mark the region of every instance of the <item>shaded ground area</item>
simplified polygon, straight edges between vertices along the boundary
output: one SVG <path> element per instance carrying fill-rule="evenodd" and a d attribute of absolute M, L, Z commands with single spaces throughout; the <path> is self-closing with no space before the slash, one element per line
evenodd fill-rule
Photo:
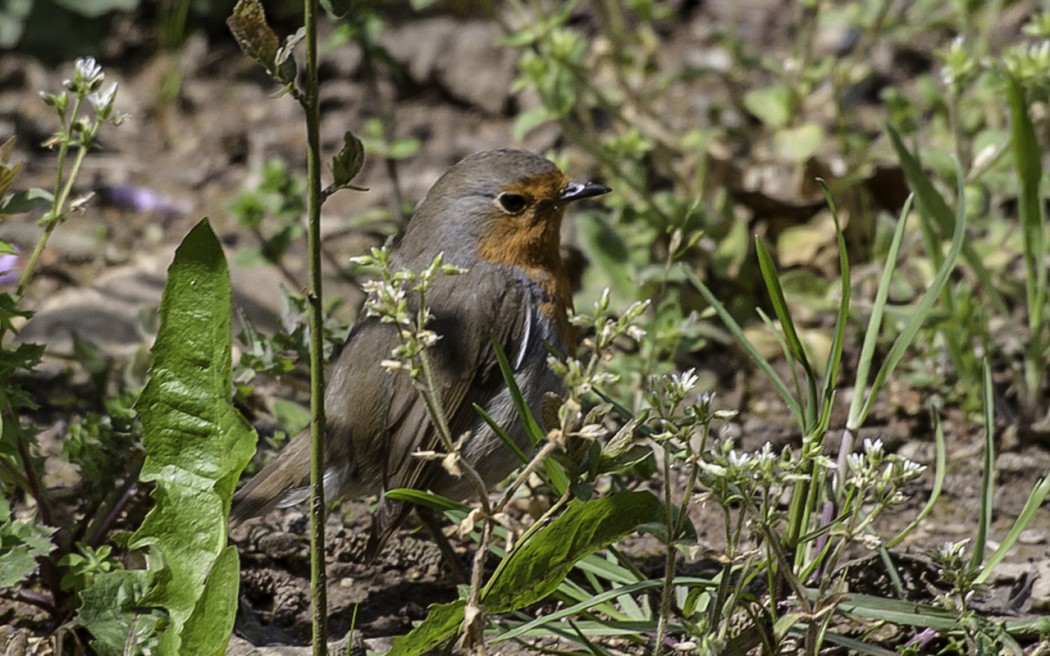
<path fill-rule="evenodd" d="M 35 386 L 42 420 L 52 422 L 41 435 L 41 445 L 60 454 L 64 427 L 61 415 L 85 377 L 69 362 L 73 330 L 124 362 L 145 346 L 142 313 L 156 307 L 175 245 L 200 217 L 209 216 L 231 254 L 257 243 L 255 234 L 237 226 L 226 209 L 240 191 L 257 186 L 264 163 L 276 157 L 301 170 L 305 140 L 298 106 L 288 97 L 272 99 L 273 85 L 221 35 L 191 40 L 178 62 L 101 57 L 108 79 L 120 81 L 118 108 L 132 115 L 129 125 L 104 133 L 100 150 L 88 158 L 77 192 L 96 191 L 95 200 L 58 229 L 28 298 L 37 315 L 20 333 L 24 340 L 48 344 L 43 382 Z M 553 127 L 534 131 L 520 144 L 513 139 L 513 117 L 537 101 L 508 93 L 515 75 L 515 53 L 495 45 L 501 29 L 491 21 L 435 16 L 394 25 L 382 38 L 406 74 L 398 81 L 369 85 L 359 50 L 350 45 L 326 51 L 322 68 L 322 140 L 326 154 L 338 150 L 344 129 L 359 129 L 366 120 L 394 107 L 396 136 L 420 140 L 419 154 L 397 165 L 396 180 L 383 161 L 371 157 L 359 182 L 369 193 L 339 192 L 324 208 L 325 250 L 337 267 L 399 227 L 398 198 L 416 200 L 447 166 L 470 152 L 511 144 L 539 151 L 568 146 Z M 456 598 L 436 548 L 421 535 L 403 531 L 373 566 L 360 561 L 369 522 L 364 503 L 352 503 L 329 522 L 329 571 L 333 634 L 344 635 L 353 620 L 375 649 L 425 615 L 427 604 Z M 242 625 L 246 637 L 304 644 L 309 638 L 307 520 L 292 510 L 240 529 L 232 535 L 242 552 L 243 593 L 264 626 Z M 0 136 L 19 135 L 15 158 L 27 161 L 22 184 L 50 185 L 54 155 L 39 147 L 54 128 L 53 112 L 39 100 L 38 91 L 59 89 L 71 66 L 51 67 L 10 52 L 0 59 Z M 761 374 L 749 368 L 742 354 L 718 347 L 691 357 L 720 396 L 719 405 L 741 411 L 732 428 L 744 449 L 795 444 L 799 438 L 786 411 Z M 981 473 L 982 428 L 950 409 L 944 420 L 950 458 L 943 500 L 903 549 L 918 559 L 941 543 L 970 537 L 975 529 Z M 1046 611 L 1050 606 L 1050 510 L 1042 508 L 1004 567 L 988 598 L 1002 613 Z M 1000 431 L 994 536 L 1004 535 L 1036 482 L 1050 471 L 1046 437 L 1005 426 Z M 901 384 L 879 403 L 864 433 L 917 462 L 933 463 L 933 440 L 923 392 Z M 295 246 L 284 260 L 285 269 L 231 267 L 238 303 L 257 327 L 274 327 L 282 318 L 280 286 L 300 287 L 305 278 L 301 250 Z M 816 192 L 804 196 L 775 170 L 762 172 L 763 186 L 749 186 L 745 170 L 755 160 L 729 160 L 716 173 L 762 223 L 763 209 L 791 207 L 802 216 L 823 202 Z M 680 7 L 680 22 L 666 27 L 666 61 L 681 62 L 719 54 L 705 39 L 729 10 L 721 2 Z M 777 2 L 754 7 L 740 26 L 757 41 L 789 48 Z M 28 629 L 39 639 L 55 630 L 28 606 L 0 601 L 0 623 Z M 261 433 L 272 433 L 275 425 L 268 414 L 272 397 L 295 397 L 295 379 L 260 387 L 252 409 Z M 889 52 L 875 73 L 891 79 L 908 73 L 899 62 L 929 68 L 930 52 L 921 44 L 906 52 Z M 3 237 L 30 249 L 39 230 L 33 217 L 17 217 L 0 227 Z M 351 320 L 362 295 L 351 279 L 332 274 L 326 293 L 349 300 L 340 313 Z M 693 508 L 701 545 L 717 550 L 721 536 L 712 508 Z M 931 482 L 929 472 L 912 506 L 887 517 L 880 529 L 891 535 L 906 526 L 922 505 Z M 169 64 L 180 68 L 183 88 L 175 104 L 157 107 L 158 88 Z M 660 571 L 659 550 L 653 542 L 636 538 L 625 546 L 645 571 Z M 117 193 L 124 184 L 143 188 L 163 200 L 162 207 L 134 209 Z M 899 171 L 874 174 L 865 184 L 888 187 L 880 196 L 889 207 L 900 203 Z M 54 459 L 48 485 L 73 492 L 81 482 Z M 587 155 L 568 147 L 570 171 L 582 178 L 588 175 Z M 709 102 L 704 82 L 698 81 L 692 98 L 668 99 L 668 104 Z M 843 390 L 832 426 L 841 426 L 850 390 Z M 375 208 L 394 209 L 378 222 L 366 220 Z M 703 572 L 708 563 L 700 557 L 682 567 Z M 470 552 L 460 544 L 464 564 Z"/>

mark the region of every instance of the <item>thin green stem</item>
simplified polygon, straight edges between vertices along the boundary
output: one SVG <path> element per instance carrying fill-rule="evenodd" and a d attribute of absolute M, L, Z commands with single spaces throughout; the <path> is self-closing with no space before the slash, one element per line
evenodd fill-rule
<path fill-rule="evenodd" d="M 663 647 L 670 611 L 670 589 L 675 563 L 675 552 L 673 544 L 673 531 L 676 524 L 671 500 L 670 465 L 671 454 L 665 447 L 663 462 L 663 482 L 664 502 L 666 515 L 665 520 L 669 534 L 668 538 L 667 553 L 665 561 L 664 582 L 661 597 L 661 605 L 653 647 L 653 653 L 658 656 L 663 652 Z"/>
<path fill-rule="evenodd" d="M 23 295 L 39 259 L 51 235 L 61 220 L 65 204 L 71 192 L 73 184 L 90 147 L 82 142 L 79 147 L 68 178 L 63 179 L 63 172 L 68 151 L 68 144 L 64 141 L 59 151 L 56 176 L 55 190 L 52 202 L 52 206 L 45 218 L 44 231 L 28 260 L 19 283 L 17 294 L 20 298 Z M 73 117 L 79 106 L 79 98 L 74 102 L 73 111 Z"/>
<path fill-rule="evenodd" d="M 416 388 L 425 403 L 430 417 L 447 452 L 452 453 L 457 451 L 443 406 L 437 397 L 437 388 L 426 352 L 420 352 L 415 361 L 422 374 L 423 381 L 413 380 Z M 461 458 L 456 463 L 469 479 L 477 492 L 486 520 L 491 517 L 492 511 L 488 498 L 488 491 L 483 479 L 467 461 Z M 417 320 L 417 330 L 423 330 L 425 322 L 425 294 L 420 290 L 420 308 Z M 487 548 L 487 543 L 481 546 Z"/>
<path fill-rule="evenodd" d="M 314 656 L 327 656 L 327 608 L 325 554 L 324 440 L 325 436 L 322 262 L 320 226 L 321 185 L 317 53 L 317 0 L 304 0 L 305 54 L 305 77 L 300 102 L 305 114 L 307 131 L 307 222 L 309 269 L 309 310 L 311 389 L 311 436 L 310 499 L 312 634 Z"/>

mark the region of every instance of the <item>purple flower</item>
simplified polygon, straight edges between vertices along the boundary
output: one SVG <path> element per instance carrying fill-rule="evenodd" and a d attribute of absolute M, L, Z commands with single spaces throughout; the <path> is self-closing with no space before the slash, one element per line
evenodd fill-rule
<path fill-rule="evenodd" d="M 14 284 L 18 282 L 19 276 L 17 271 L 20 261 L 19 253 L 15 253 L 8 253 L 0 254 L 0 284 Z"/>
<path fill-rule="evenodd" d="M 106 202 L 115 207 L 138 212 L 155 212 L 165 215 L 178 215 L 188 213 L 189 208 L 182 204 L 177 203 L 159 194 L 151 189 L 127 184 L 116 184 L 102 189 L 102 193 Z"/>

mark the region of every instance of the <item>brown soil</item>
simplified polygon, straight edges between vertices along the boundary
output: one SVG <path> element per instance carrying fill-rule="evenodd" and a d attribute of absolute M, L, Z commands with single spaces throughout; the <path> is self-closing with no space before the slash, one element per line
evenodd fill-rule
<path fill-rule="evenodd" d="M 304 169 L 304 131 L 298 106 L 290 97 L 271 98 L 275 88 L 223 33 L 191 39 L 180 57 L 141 57 L 117 36 L 100 59 L 109 80 L 120 81 L 117 107 L 132 116 L 126 127 L 104 130 L 100 149 L 88 158 L 76 193 L 97 192 L 94 201 L 57 230 L 26 302 L 38 313 L 22 331 L 22 339 L 48 344 L 49 356 L 42 371 L 61 388 L 73 389 L 85 380 L 68 365 L 71 327 L 122 361 L 142 347 L 139 311 L 156 305 L 175 245 L 202 216 L 209 216 L 231 255 L 254 238 L 236 225 L 226 208 L 239 192 L 257 185 L 262 164 L 277 157 L 297 171 Z M 398 165 L 400 195 L 415 201 L 449 164 L 474 151 L 512 144 L 540 151 L 567 145 L 552 128 L 539 129 L 517 144 L 512 136 L 513 116 L 534 100 L 508 94 L 515 72 L 514 52 L 494 45 L 500 29 L 490 21 L 440 16 L 413 20 L 391 27 L 383 39 L 406 73 L 403 79 L 368 89 L 359 51 L 351 45 L 325 51 L 322 69 L 322 143 L 326 154 L 338 150 L 344 129 L 358 129 L 388 106 L 396 107 L 396 136 L 420 138 L 420 154 Z M 328 569 L 332 635 L 339 638 L 355 623 L 375 650 L 425 616 L 427 604 L 456 599 L 456 590 L 433 543 L 418 533 L 402 531 L 373 566 L 360 561 L 368 523 L 367 506 L 358 501 L 329 519 Z M 251 653 L 248 641 L 276 640 L 303 645 L 310 638 L 306 520 L 300 511 L 275 514 L 232 533 L 242 555 L 243 593 L 260 625 L 246 618 L 230 653 Z M 19 185 L 50 186 L 55 155 L 39 146 L 55 127 L 54 114 L 38 99 L 40 90 L 58 91 L 72 64 L 51 67 L 14 52 L 0 57 L 0 137 L 19 135 L 14 159 L 27 162 Z M 944 497 L 933 514 L 902 548 L 917 558 L 942 543 L 972 536 L 976 524 L 983 428 L 959 411 L 948 409 L 944 426 L 950 455 Z M 741 411 L 733 426 L 744 448 L 798 443 L 789 417 L 761 374 L 748 367 L 743 355 L 713 352 L 695 355 L 695 361 L 718 381 L 719 403 Z M 396 191 L 383 161 L 372 158 L 358 181 L 369 193 L 340 192 L 324 208 L 325 247 L 330 262 L 340 264 L 397 228 L 395 219 L 368 225 L 354 219 L 374 208 L 389 208 Z M 1050 608 L 1050 509 L 1043 507 L 993 583 L 988 599 L 1004 614 Z M 1050 471 L 1050 452 L 1038 435 L 1001 425 L 996 465 L 999 475 L 993 537 L 1002 538 L 1036 482 Z M 933 463 L 933 439 L 923 391 L 900 385 L 885 394 L 864 432 L 920 463 Z M 293 281 L 274 269 L 231 267 L 238 301 L 258 326 L 275 326 L 281 315 L 279 285 L 301 286 L 304 279 L 302 250 L 296 246 L 285 261 Z M 695 51 L 704 26 L 719 22 L 724 2 L 680 9 L 682 20 L 668 35 L 668 62 Z M 57 628 L 27 605 L 0 600 L 0 624 L 28 630 L 33 645 Z M 760 3 L 739 28 L 774 45 L 788 40 L 773 3 Z M 167 201 L 169 208 L 141 211 L 115 205 L 106 191 L 125 183 L 147 188 Z M 30 249 L 39 231 L 34 217 L 18 216 L 0 226 L 0 236 Z M 889 535 L 905 526 L 924 503 L 932 479 L 928 472 L 912 504 L 886 518 L 880 529 Z M 48 411 L 45 393 L 40 418 L 47 423 L 40 444 L 50 454 L 59 453 L 63 424 L 60 410 Z M 695 511 L 701 545 L 716 549 L 721 538 L 708 508 Z M 268 396 L 295 396 L 286 385 L 260 388 L 255 410 L 262 433 L 273 430 L 264 410 Z M 158 107 L 158 89 L 173 66 L 182 73 L 182 87 L 175 103 Z M 325 293 L 346 298 L 353 309 L 362 297 L 350 280 L 332 277 Z M 654 543 L 639 538 L 626 547 L 646 567 L 659 567 Z M 1031 573 L 1040 576 L 1018 606 L 1010 606 L 1005 591 Z M 56 464 L 48 479 L 56 489 L 74 489 L 79 479 Z M 570 164 L 584 177 L 588 159 L 570 148 Z M 682 567 L 703 571 L 707 562 L 700 558 Z M 465 567 L 470 560 L 469 546 L 457 544 Z M 843 390 L 838 401 L 844 407 L 851 390 Z M 841 428 L 844 412 L 832 424 Z"/>

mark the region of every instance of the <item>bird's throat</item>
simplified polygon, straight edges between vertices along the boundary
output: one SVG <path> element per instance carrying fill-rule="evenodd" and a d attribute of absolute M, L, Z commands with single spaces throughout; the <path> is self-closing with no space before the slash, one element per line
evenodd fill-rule
<path fill-rule="evenodd" d="M 479 239 L 478 258 L 492 263 L 517 267 L 542 291 L 544 301 L 539 308 L 554 325 L 559 336 L 570 353 L 575 350 L 575 336 L 566 314 L 572 307 L 572 291 L 566 268 L 560 252 L 560 236 L 561 212 L 557 209 L 558 215 L 524 225 L 507 222 L 494 223 Z"/>

